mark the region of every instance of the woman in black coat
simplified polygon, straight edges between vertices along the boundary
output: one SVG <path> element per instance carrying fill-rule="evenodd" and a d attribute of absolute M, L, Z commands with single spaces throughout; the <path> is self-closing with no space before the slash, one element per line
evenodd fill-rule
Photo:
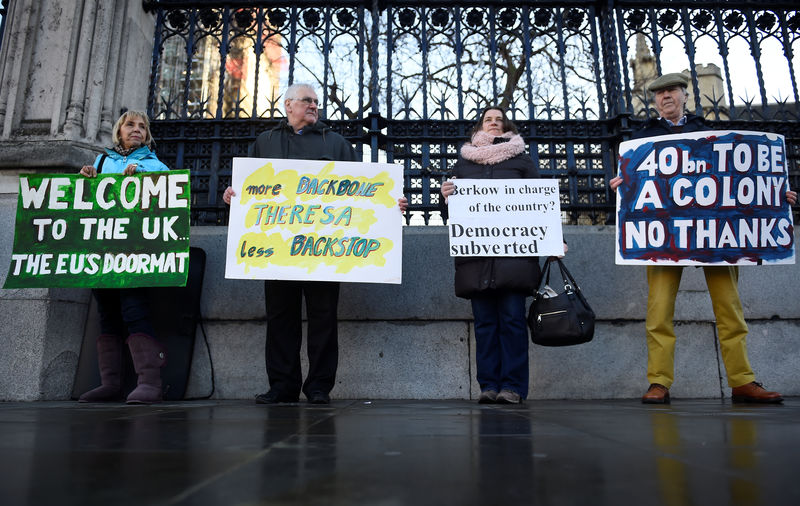
<path fill-rule="evenodd" d="M 477 379 L 481 389 L 479 403 L 519 403 L 527 397 L 529 381 L 528 350 L 528 332 L 526 324 L 526 297 L 533 294 L 538 287 L 540 272 L 538 257 L 455 257 L 455 291 L 457 296 L 471 300 L 475 327 Z M 459 157 L 453 168 L 453 178 L 498 179 L 538 178 L 538 169 L 526 151 L 524 142 L 502 108 L 493 106 L 484 110 L 479 121 L 472 130 L 471 140 L 462 146 Z M 451 180 L 442 184 L 441 192 L 446 200 L 454 192 L 456 183 Z"/>

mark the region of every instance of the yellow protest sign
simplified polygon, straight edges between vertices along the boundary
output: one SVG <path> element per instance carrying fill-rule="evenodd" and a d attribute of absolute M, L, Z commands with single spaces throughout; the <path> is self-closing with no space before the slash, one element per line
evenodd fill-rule
<path fill-rule="evenodd" d="M 402 218 L 396 201 L 402 196 L 402 167 L 394 164 L 246 158 L 233 158 L 232 186 L 236 194 L 231 201 L 226 261 L 226 278 L 243 279 L 277 279 L 391 283 L 401 283 L 402 251 Z"/>

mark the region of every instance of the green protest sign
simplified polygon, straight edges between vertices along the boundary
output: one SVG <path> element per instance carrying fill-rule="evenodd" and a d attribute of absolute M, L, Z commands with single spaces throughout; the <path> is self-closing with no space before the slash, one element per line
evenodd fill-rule
<path fill-rule="evenodd" d="M 4 288 L 85 287 L 100 288 L 120 288 L 151 286 L 185 286 L 188 269 L 190 217 L 190 194 L 189 171 L 175 171 L 142 173 L 129 176 L 111 174 L 88 178 L 78 175 L 20 175 L 14 244 L 9 269 Z"/>

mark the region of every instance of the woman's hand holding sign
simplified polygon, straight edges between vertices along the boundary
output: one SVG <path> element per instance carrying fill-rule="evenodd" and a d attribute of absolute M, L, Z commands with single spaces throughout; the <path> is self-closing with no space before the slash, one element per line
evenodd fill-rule
<path fill-rule="evenodd" d="M 139 165 L 136 163 L 130 163 L 132 164 L 127 165 L 125 169 L 123 171 L 123 175 L 129 176 L 135 174 Z"/>
<path fill-rule="evenodd" d="M 79 172 L 81 176 L 88 177 L 92 177 L 92 178 L 97 176 L 97 172 L 95 168 L 91 165 L 86 165 L 81 168 Z"/>
<path fill-rule="evenodd" d="M 447 202 L 447 198 L 455 192 L 455 185 L 454 181 L 455 177 L 443 182 L 441 189 L 441 193 L 445 199 L 445 202 Z"/>
<path fill-rule="evenodd" d="M 85 165 L 80 169 L 79 174 L 85 177 L 93 178 L 97 176 L 97 170 L 94 166 L 90 165 Z M 128 165 L 123 170 L 122 174 L 128 176 L 132 175 L 136 173 L 138 168 L 138 163 L 132 163 Z"/>

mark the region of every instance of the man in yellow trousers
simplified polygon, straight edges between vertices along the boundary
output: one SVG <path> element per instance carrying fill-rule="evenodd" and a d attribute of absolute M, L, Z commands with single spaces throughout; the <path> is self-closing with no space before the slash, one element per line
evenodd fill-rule
<path fill-rule="evenodd" d="M 733 402 L 780 403 L 784 400 L 779 393 L 768 391 L 757 381 L 749 362 L 746 347 L 746 337 L 748 332 L 738 291 L 738 266 L 703 266 L 704 273 L 716 320 L 720 349 L 732 395 Z M 675 303 L 683 268 L 679 266 L 647 265 L 647 274 L 649 289 L 646 320 L 646 332 L 648 352 L 647 378 L 650 385 L 641 402 L 647 404 L 668 404 L 670 400 L 669 389 L 674 381 L 674 353 L 676 337 L 673 323 Z M 685 107 L 688 97 L 688 78 L 682 73 L 664 74 L 648 85 L 648 90 L 654 93 L 659 118 L 651 118 L 633 135 L 633 139 L 664 135 L 711 130 L 702 118 L 685 112 Z M 794 191 L 786 191 L 786 200 L 795 205 L 797 196 Z M 610 187 L 615 190 L 622 182 L 622 177 L 616 177 L 610 181 Z"/>

